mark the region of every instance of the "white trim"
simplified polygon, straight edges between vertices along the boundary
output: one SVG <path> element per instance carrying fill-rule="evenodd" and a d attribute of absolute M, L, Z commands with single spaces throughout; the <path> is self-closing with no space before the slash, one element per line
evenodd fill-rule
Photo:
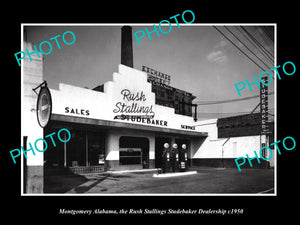
<path fill-rule="evenodd" d="M 156 178 L 161 178 L 172 177 L 183 176 L 197 174 L 197 171 L 190 171 L 186 172 L 177 172 L 173 173 L 157 174 L 153 174 L 153 177 Z"/>
<path fill-rule="evenodd" d="M 142 172 L 147 172 L 156 171 L 159 169 L 141 169 L 137 170 L 128 170 L 114 171 L 107 171 L 107 173 L 118 174 L 123 173 L 127 173 Z"/>

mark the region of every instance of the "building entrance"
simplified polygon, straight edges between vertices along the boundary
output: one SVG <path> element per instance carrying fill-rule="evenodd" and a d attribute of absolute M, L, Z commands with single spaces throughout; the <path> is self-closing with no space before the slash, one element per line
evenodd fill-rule
<path fill-rule="evenodd" d="M 142 168 L 145 169 L 149 168 L 149 142 L 148 138 L 139 137 L 125 136 L 121 136 L 119 142 L 119 164 L 122 165 L 142 165 Z"/>

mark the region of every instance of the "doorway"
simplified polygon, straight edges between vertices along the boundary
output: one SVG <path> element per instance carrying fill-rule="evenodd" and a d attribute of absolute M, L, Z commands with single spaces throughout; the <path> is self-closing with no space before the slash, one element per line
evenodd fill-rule
<path fill-rule="evenodd" d="M 142 168 L 145 169 L 149 168 L 149 142 L 148 138 L 139 137 L 125 136 L 121 136 L 119 140 L 119 164 L 122 165 L 142 165 Z"/>

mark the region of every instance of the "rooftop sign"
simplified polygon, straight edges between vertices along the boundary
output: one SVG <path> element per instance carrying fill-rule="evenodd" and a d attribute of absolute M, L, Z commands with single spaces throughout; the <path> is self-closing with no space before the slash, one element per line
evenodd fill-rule
<path fill-rule="evenodd" d="M 142 67 L 142 71 L 146 72 L 148 76 L 147 79 L 147 81 L 153 84 L 157 85 L 166 86 L 170 85 L 170 75 L 165 74 L 150 68 L 143 65 Z"/>

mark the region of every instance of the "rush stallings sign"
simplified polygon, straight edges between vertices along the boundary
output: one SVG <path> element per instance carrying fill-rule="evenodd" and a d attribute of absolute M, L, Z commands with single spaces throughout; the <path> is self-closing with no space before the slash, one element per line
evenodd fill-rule
<path fill-rule="evenodd" d="M 146 97 L 143 91 L 133 93 L 129 90 L 128 89 L 124 89 L 120 91 L 123 98 L 123 102 L 117 102 L 113 111 L 115 113 L 129 114 L 142 115 L 146 118 L 152 118 L 156 115 L 155 114 L 153 110 L 153 105 L 147 106 L 141 105 L 138 103 L 142 102 L 146 102 Z"/>
<path fill-rule="evenodd" d="M 122 97 L 122 101 L 118 101 L 115 105 L 113 110 L 114 116 L 114 120 L 126 120 L 131 122 L 135 122 L 155 125 L 162 126 L 168 126 L 167 121 L 161 120 L 156 120 L 154 119 L 155 115 L 154 109 L 154 105 L 148 105 L 146 104 L 147 100 L 145 93 L 141 91 L 134 92 L 127 89 L 123 89 L 120 93 Z"/>

